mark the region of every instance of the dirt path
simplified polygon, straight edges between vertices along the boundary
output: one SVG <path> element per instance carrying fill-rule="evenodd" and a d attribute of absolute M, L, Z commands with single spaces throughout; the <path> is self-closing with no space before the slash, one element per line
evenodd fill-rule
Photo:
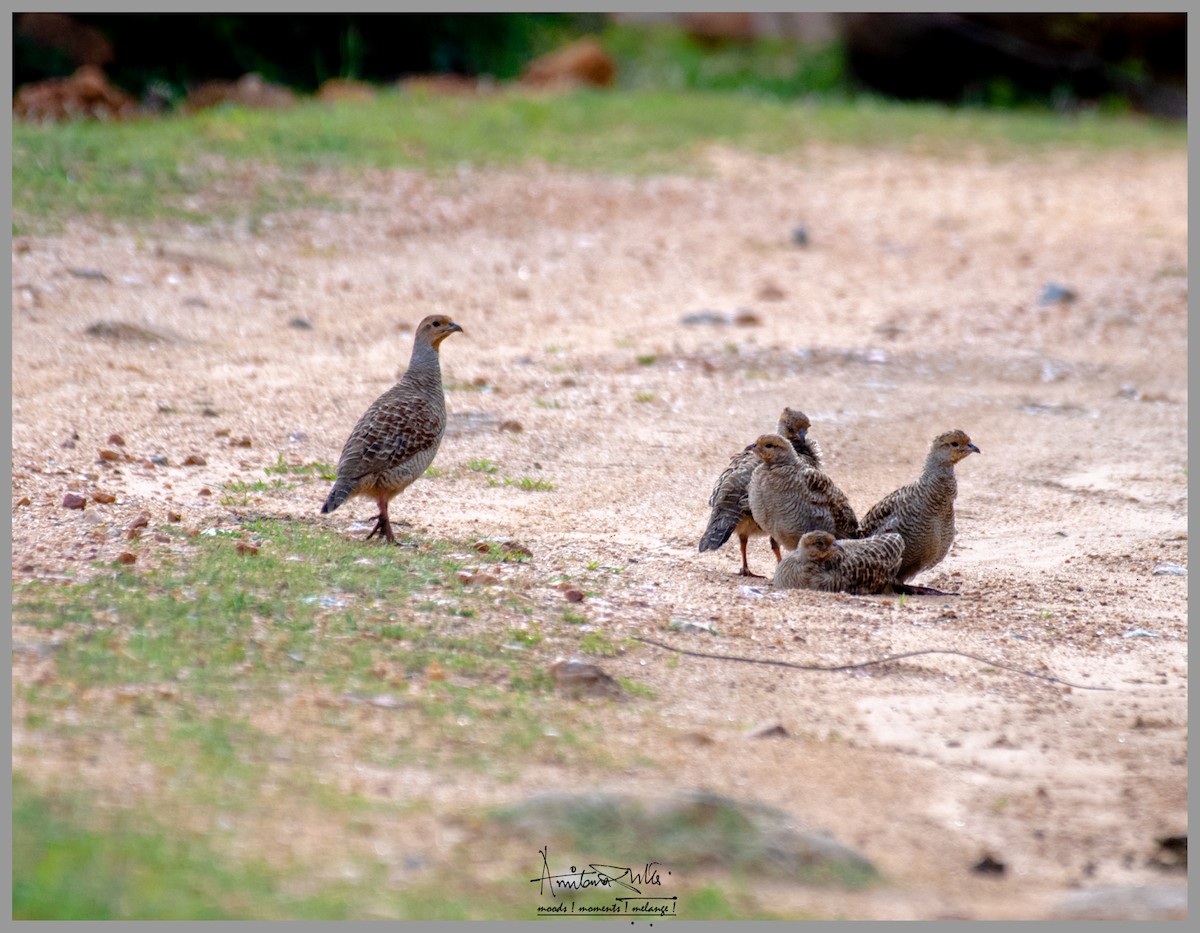
<path fill-rule="evenodd" d="M 234 478 L 257 480 L 276 459 L 334 462 L 350 425 L 406 362 L 413 324 L 432 310 L 450 312 L 467 331 L 442 353 L 453 425 L 435 464 L 445 475 L 414 486 L 391 510 L 432 535 L 512 535 L 531 547 L 539 579 L 593 562 L 625 569 L 581 612 L 615 640 L 644 633 L 695 650 L 833 664 L 928 648 L 967 651 L 1108 692 L 1074 689 L 943 655 L 834 675 L 681 658 L 647 646 L 604 664 L 655 689 L 659 731 L 623 739 L 652 749 L 655 762 L 608 783 L 649 792 L 697 786 L 782 807 L 865 853 L 896 883 L 865 895 L 776 891 L 771 906 L 865 917 L 1044 917 L 1071 886 L 1184 883 L 1149 864 L 1160 836 L 1187 833 L 1187 577 L 1155 573 L 1162 564 L 1187 565 L 1186 154 L 1057 156 L 994 163 L 965 155 L 958 163 L 813 148 L 798 162 L 714 151 L 712 178 L 629 180 L 545 173 L 430 178 L 400 172 L 328 181 L 357 211 L 273 216 L 261 231 L 202 229 L 144 238 L 81 223 L 60 238 L 23 241 L 14 251 L 13 498 L 13 571 L 17 582 L 115 558 L 122 542 L 92 534 L 100 509 L 70 511 L 60 506 L 68 487 L 94 488 L 97 451 L 115 431 L 140 455 L 165 454 L 173 467 L 103 478 L 118 498 L 112 518 L 177 509 L 198 526 L 227 512 L 218 495 L 198 495 Z M 983 451 L 959 466 L 959 538 L 947 561 L 918 581 L 962 592 L 956 599 L 860 598 L 772 590 L 738 579 L 736 547 L 697 554 L 709 488 L 732 453 L 772 425 L 785 404 L 807 411 L 831 472 L 859 511 L 917 474 L 932 436 L 961 426 Z M 548 493 L 492 485 L 461 467 L 472 457 L 496 461 L 500 476 L 552 482 Z M 126 321 L 167 335 L 156 343 L 84 336 L 95 321 Z M 759 324 L 683 326 L 685 313 L 752 308 Z M 314 516 L 326 490 L 307 486 L 263 509 Z M 363 501 L 330 517 L 329 526 L 364 533 L 371 509 Z M 747 740 L 746 727 L 778 721 L 791 738 Z M 545 775 L 479 795 L 498 800 L 538 789 Z M 664 630 L 670 620 L 709 623 L 717 637 Z M 1074 289 L 1074 301 L 1038 303 L 1048 282 Z M 1003 877 L 971 873 L 986 854 L 1008 866 Z M 771 568 L 763 541 L 752 542 L 752 567 Z M 808 226 L 808 247 L 790 241 L 798 223 Z M 206 465 L 177 467 L 191 453 Z"/>

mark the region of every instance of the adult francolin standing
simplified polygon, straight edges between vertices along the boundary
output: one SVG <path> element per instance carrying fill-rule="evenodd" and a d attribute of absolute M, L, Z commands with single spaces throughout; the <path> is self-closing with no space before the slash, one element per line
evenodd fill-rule
<path fill-rule="evenodd" d="M 395 541 L 388 514 L 389 502 L 424 473 L 433 460 L 445 432 L 446 412 L 439 358 L 439 344 L 452 333 L 462 332 L 462 328 L 447 316 L 434 314 L 423 319 L 416 330 L 410 363 L 400 381 L 376 400 L 361 417 L 346 442 L 338 463 L 336 480 L 321 510 L 322 514 L 332 512 L 352 496 L 369 496 L 377 502 L 379 510 L 375 526 L 366 539 L 378 533 L 390 543 Z"/>
<path fill-rule="evenodd" d="M 861 520 L 862 535 L 871 536 L 893 532 L 900 534 L 905 543 L 904 552 L 895 579 L 901 585 L 911 577 L 938 564 L 946 555 L 955 537 L 954 501 L 957 493 L 955 465 L 967 456 L 981 451 L 963 431 L 955 429 L 941 434 L 933 440 L 921 476 L 914 482 L 892 492 L 871 508 Z M 897 590 L 947 595 L 931 588 L 898 586 Z"/>
<path fill-rule="evenodd" d="M 753 519 L 764 531 L 786 549 L 795 549 L 802 535 L 811 531 L 827 531 L 839 538 L 859 538 L 859 523 L 845 495 L 826 474 L 803 463 L 791 445 L 778 434 L 768 434 L 760 437 L 750 448 L 762 462 L 751 475 L 748 496 Z"/>
<path fill-rule="evenodd" d="M 750 571 L 747 558 L 747 544 L 750 537 L 761 536 L 765 533 L 752 516 L 749 503 L 749 485 L 751 476 L 762 461 L 751 449 L 744 449 L 733 457 L 713 488 L 708 504 L 712 510 L 708 524 L 699 544 L 699 552 L 719 549 L 735 532 L 739 540 L 742 563 L 740 575 L 750 577 L 762 577 Z M 784 409 L 778 421 L 777 433 L 791 443 L 802 463 L 820 470 L 821 452 L 817 443 L 806 436 L 811 423 L 807 415 L 790 407 Z M 770 543 L 778 561 L 781 557 L 778 543 L 772 538 Z"/>

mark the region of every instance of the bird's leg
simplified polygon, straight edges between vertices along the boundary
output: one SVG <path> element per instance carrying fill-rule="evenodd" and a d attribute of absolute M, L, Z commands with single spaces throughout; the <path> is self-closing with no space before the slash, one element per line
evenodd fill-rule
<path fill-rule="evenodd" d="M 742 561 L 742 567 L 738 574 L 745 577 L 760 578 L 764 578 L 763 576 L 752 572 L 748 567 L 747 551 L 748 537 L 744 535 L 739 535 L 739 539 Z"/>
<path fill-rule="evenodd" d="M 960 593 L 942 591 L 935 588 L 913 584 L 897 583 L 891 585 L 894 593 L 901 595 L 921 595 L 944 596 L 956 596 Z"/>
<path fill-rule="evenodd" d="M 770 544 L 778 563 L 782 561 L 782 556 L 780 546 L 772 536 L 770 539 Z"/>
<path fill-rule="evenodd" d="M 395 539 L 388 515 L 388 507 L 389 501 L 388 497 L 381 495 L 378 500 L 380 511 L 373 529 L 368 535 L 366 540 L 369 540 L 378 533 L 387 540 L 388 544 L 395 544 Z"/>

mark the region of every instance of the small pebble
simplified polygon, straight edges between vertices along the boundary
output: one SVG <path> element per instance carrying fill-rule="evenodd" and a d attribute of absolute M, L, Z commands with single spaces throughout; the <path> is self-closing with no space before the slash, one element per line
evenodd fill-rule
<path fill-rule="evenodd" d="M 521 433 L 524 429 L 522 423 L 516 420 L 510 419 L 501 422 L 499 426 L 499 431 L 504 432 Z"/>
<path fill-rule="evenodd" d="M 158 466 L 168 466 L 169 464 L 168 458 L 164 455 L 156 454 L 149 458 L 151 463 Z"/>
<path fill-rule="evenodd" d="M 240 555 L 246 555 L 253 556 L 258 554 L 260 549 L 260 545 L 242 541 L 238 541 L 236 545 L 236 552 Z"/>
<path fill-rule="evenodd" d="M 721 312 L 710 310 L 703 310 L 685 315 L 680 319 L 680 323 L 687 326 L 708 325 L 725 325 L 729 323 L 728 316 Z"/>
<path fill-rule="evenodd" d="M 288 324 L 289 328 L 304 330 L 312 330 L 313 326 L 312 322 L 306 318 L 301 316 L 298 316 L 291 319 Z"/>
<path fill-rule="evenodd" d="M 243 436 L 243 437 L 229 440 L 229 446 L 234 447 L 239 447 L 248 448 L 252 447 L 252 439 L 248 436 Z"/>
<path fill-rule="evenodd" d="M 130 529 L 135 529 L 147 527 L 151 518 L 148 513 L 142 512 L 132 520 L 127 527 Z"/>
<path fill-rule="evenodd" d="M 809 244 L 809 234 L 806 226 L 802 224 L 797 226 L 792 230 L 791 239 L 793 245 L 800 247 L 807 247 Z"/>
<path fill-rule="evenodd" d="M 110 504 L 116 501 L 116 496 L 110 493 L 98 491 L 94 491 L 92 495 L 93 501 L 103 504 Z"/>
<path fill-rule="evenodd" d="M 85 508 L 86 502 L 86 498 L 74 493 L 67 493 L 62 500 L 62 505 L 67 508 L 81 510 Z"/>
<path fill-rule="evenodd" d="M 136 562 L 137 559 L 136 555 L 131 552 L 125 551 L 120 554 L 117 559 L 119 563 L 126 565 L 130 565 Z"/>
<path fill-rule="evenodd" d="M 107 443 L 116 446 L 125 446 L 126 443 L 121 434 L 113 433 L 107 439 Z"/>
<path fill-rule="evenodd" d="M 585 594 L 583 591 L 576 588 L 571 588 L 564 591 L 564 596 L 567 601 L 573 603 L 581 603 L 585 598 Z"/>
<path fill-rule="evenodd" d="M 204 457 L 195 454 L 189 456 L 183 461 L 183 465 L 188 466 L 201 466 L 206 465 L 206 461 Z"/>
<path fill-rule="evenodd" d="M 1048 283 L 1043 289 L 1038 300 L 1039 304 L 1044 305 L 1059 303 L 1070 303 L 1076 300 L 1077 294 L 1072 288 L 1054 283 Z"/>
<path fill-rule="evenodd" d="M 751 309 L 745 308 L 737 309 L 734 319 L 735 326 L 759 326 L 763 323 L 760 315 Z"/>
<path fill-rule="evenodd" d="M 101 449 L 99 452 L 99 459 L 102 461 L 116 461 L 121 459 L 121 455 L 115 451 L 107 449 Z"/>

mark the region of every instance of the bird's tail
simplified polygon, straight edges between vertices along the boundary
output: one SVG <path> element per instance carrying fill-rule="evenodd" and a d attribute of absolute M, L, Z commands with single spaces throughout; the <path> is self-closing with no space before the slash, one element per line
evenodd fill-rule
<path fill-rule="evenodd" d="M 337 509 L 350 495 L 353 489 L 353 482 L 339 478 L 335 483 L 330 492 L 321 510 L 322 514 L 329 513 Z"/>
<path fill-rule="evenodd" d="M 741 518 L 740 510 L 731 510 L 718 508 L 713 510 L 709 523 L 699 543 L 699 551 L 704 552 L 718 549 L 727 542 Z"/>

